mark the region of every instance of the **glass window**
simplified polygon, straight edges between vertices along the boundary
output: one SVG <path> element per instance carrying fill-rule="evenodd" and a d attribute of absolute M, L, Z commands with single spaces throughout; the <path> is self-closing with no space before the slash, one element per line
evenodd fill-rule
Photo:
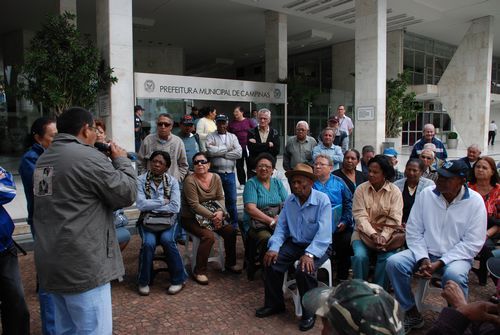
<path fill-rule="evenodd" d="M 425 55 L 423 52 L 415 51 L 414 57 L 415 61 L 414 65 L 415 69 L 414 70 L 415 72 L 424 73 L 425 61 Z"/>
<path fill-rule="evenodd" d="M 403 61 L 404 69 L 413 70 L 414 68 L 414 58 L 413 60 L 414 55 L 414 51 L 409 49 L 404 49 Z"/>

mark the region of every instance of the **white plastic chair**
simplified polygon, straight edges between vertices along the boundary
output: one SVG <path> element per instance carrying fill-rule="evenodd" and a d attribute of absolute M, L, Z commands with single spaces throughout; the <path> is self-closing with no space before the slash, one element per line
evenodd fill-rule
<path fill-rule="evenodd" d="M 186 247 L 185 252 L 185 258 L 190 258 L 191 269 L 194 274 L 194 269 L 196 265 L 196 257 L 198 249 L 200 242 L 199 238 L 189 233 L 187 233 Z M 208 259 L 208 262 L 215 262 L 220 265 L 221 271 L 225 271 L 225 255 L 224 242 L 222 237 L 216 233 L 214 233 L 215 240 L 218 245 L 216 254 L 215 255 L 213 247 L 211 251 L 211 255 Z M 191 255 L 189 257 L 189 247 L 188 247 L 190 237 L 192 241 Z"/>
<path fill-rule="evenodd" d="M 285 272 L 283 284 L 282 288 L 284 296 L 291 295 L 295 308 L 295 313 L 297 317 L 302 317 L 302 310 L 301 299 L 298 288 L 296 284 L 296 279 L 288 279 L 288 272 L 289 271 Z M 327 260 L 322 264 L 318 270 L 323 269 L 327 270 L 328 276 L 328 286 L 332 288 L 332 272 L 331 263 L 328 257 Z M 297 260 L 293 266 L 297 267 L 299 263 Z M 319 281 L 319 285 L 325 285 L 325 284 Z"/>

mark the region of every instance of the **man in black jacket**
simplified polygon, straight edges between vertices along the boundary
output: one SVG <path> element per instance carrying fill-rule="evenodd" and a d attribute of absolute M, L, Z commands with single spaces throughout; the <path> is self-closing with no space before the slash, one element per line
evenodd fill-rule
<path fill-rule="evenodd" d="M 249 153 L 249 165 L 248 178 L 255 176 L 255 159 L 260 153 L 267 152 L 274 156 L 276 158 L 280 150 L 280 141 L 279 134 L 277 130 L 269 126 L 271 121 L 271 111 L 267 109 L 260 109 L 257 115 L 259 125 L 256 127 L 248 131 L 248 142 L 247 142 Z"/>

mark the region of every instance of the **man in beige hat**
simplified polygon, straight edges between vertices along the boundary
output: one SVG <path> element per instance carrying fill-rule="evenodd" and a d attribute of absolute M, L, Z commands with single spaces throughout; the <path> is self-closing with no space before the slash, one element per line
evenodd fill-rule
<path fill-rule="evenodd" d="M 265 303 L 263 307 L 256 310 L 256 316 L 262 318 L 285 311 L 285 307 L 282 289 L 284 274 L 292 264 L 299 259 L 299 264 L 295 273 L 298 290 L 301 297 L 308 291 L 318 286 L 316 271 L 329 257 L 332 240 L 331 205 L 327 195 L 312 188 L 314 181 L 318 178 L 313 174 L 313 170 L 308 164 L 298 163 L 294 169 L 286 172 L 291 187 L 292 193 L 286 200 L 273 235 L 268 241 L 268 250 L 264 257 L 265 285 Z M 303 309 L 302 318 L 299 325 L 299 330 L 306 331 L 314 327 L 315 315 Z"/>

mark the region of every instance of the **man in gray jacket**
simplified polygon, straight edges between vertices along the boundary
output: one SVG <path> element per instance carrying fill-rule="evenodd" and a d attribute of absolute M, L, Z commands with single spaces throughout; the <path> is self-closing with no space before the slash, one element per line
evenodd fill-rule
<path fill-rule="evenodd" d="M 236 187 L 236 180 L 234 170 L 236 165 L 236 161 L 242 157 L 242 149 L 237 138 L 234 134 L 227 132 L 228 116 L 221 114 L 215 118 L 217 130 L 211 133 L 207 136 L 206 142 L 207 156 L 211 158 L 211 170 L 219 175 L 221 179 L 225 196 L 225 205 L 231 217 L 231 222 L 234 228 L 238 228 L 237 196 Z"/>
<path fill-rule="evenodd" d="M 137 190 L 135 172 L 124 150 L 111 141 L 109 157 L 93 148 L 96 138 L 96 129 L 92 114 L 83 108 L 72 107 L 62 113 L 57 121 L 58 134 L 51 145 L 38 160 L 34 174 L 34 223 L 37 233 L 34 247 L 36 268 L 42 288 L 52 294 L 55 306 L 55 323 L 56 333 L 81 334 L 112 334 L 112 313 L 110 281 L 124 276 L 124 267 L 117 241 L 113 218 L 113 210 L 129 206 L 135 201 Z"/>

